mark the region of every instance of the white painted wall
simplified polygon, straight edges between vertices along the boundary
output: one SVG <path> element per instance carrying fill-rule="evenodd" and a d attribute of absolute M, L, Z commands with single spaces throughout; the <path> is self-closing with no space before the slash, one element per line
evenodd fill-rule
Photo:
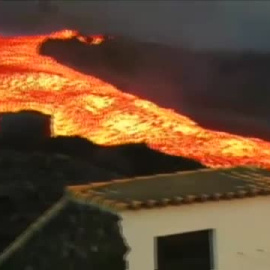
<path fill-rule="evenodd" d="M 154 260 L 154 237 L 206 229 L 216 229 L 215 245 L 216 251 L 216 259 L 215 270 L 270 270 L 270 197 L 259 197 L 239 200 L 214 202 L 162 208 L 150 210 L 131 211 L 122 213 L 122 224 L 123 234 L 131 250 L 127 257 L 129 265 L 129 270 L 152 270 L 157 269 Z"/>

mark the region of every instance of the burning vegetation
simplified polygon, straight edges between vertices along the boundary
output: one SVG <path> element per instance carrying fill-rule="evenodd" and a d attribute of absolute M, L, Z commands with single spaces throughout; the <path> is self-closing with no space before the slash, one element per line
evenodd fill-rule
<path fill-rule="evenodd" d="M 48 38 L 64 40 L 75 39 L 90 46 L 96 46 L 106 43 L 106 37 L 100 36 L 86 37 L 75 31 L 65 30 L 48 35 L 19 37 L 0 37 L 0 112 L 16 112 L 22 110 L 34 110 L 53 116 L 53 134 L 60 136 L 80 136 L 98 144 L 107 145 L 116 145 L 132 143 L 145 143 L 153 149 L 169 154 L 191 158 L 211 167 L 226 167 L 238 165 L 256 165 L 270 169 L 270 143 L 254 138 L 246 138 L 221 132 L 205 129 L 184 115 L 178 114 L 171 110 L 161 108 L 150 102 L 128 94 L 99 79 L 79 72 L 73 69 L 61 64 L 51 57 L 41 55 L 38 50 Z M 72 50 L 69 54 L 72 58 Z"/>

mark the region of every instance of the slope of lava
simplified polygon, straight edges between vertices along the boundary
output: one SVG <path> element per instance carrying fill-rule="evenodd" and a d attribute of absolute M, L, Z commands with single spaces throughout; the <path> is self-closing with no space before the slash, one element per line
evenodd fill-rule
<path fill-rule="evenodd" d="M 214 167 L 240 165 L 255 165 L 270 168 L 270 143 L 258 139 L 242 137 L 204 129 L 187 117 L 175 113 L 171 110 L 161 108 L 152 103 L 134 96 L 126 94 L 113 86 L 92 76 L 87 76 L 58 63 L 52 58 L 39 55 L 37 50 L 41 44 L 48 36 L 12 37 L 0 37 L 0 112 L 11 111 L 15 112 L 24 109 L 37 110 L 54 116 L 53 127 L 54 135 L 79 135 L 100 144 L 113 145 L 128 143 L 145 142 L 152 148 L 170 154 L 193 158 L 208 166 Z M 76 32 L 68 30 L 50 34 L 50 37 L 66 39 L 76 36 Z M 94 37 L 90 46 L 94 46 L 103 41 L 101 37 Z"/>

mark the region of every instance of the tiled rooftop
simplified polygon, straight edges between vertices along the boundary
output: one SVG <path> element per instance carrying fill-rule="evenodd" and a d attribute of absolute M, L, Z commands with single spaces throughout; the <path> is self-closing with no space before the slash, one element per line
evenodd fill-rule
<path fill-rule="evenodd" d="M 76 186 L 68 187 L 67 192 L 73 199 L 80 200 L 106 207 L 113 210 L 140 209 L 145 208 L 160 207 L 168 205 L 176 205 L 199 202 L 218 200 L 242 198 L 251 196 L 270 195 L 270 171 L 264 169 L 249 167 L 238 167 L 227 169 L 206 169 L 190 172 L 182 172 L 170 174 L 158 175 L 122 180 L 118 180 L 107 183 L 91 184 L 83 186 Z"/>

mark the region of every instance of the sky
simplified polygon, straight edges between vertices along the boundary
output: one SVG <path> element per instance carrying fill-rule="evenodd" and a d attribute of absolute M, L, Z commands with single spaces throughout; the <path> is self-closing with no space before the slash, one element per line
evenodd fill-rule
<path fill-rule="evenodd" d="M 51 2 L 59 8 L 55 14 L 39 14 L 35 1 L 0 1 L 0 31 L 5 34 L 16 33 L 27 33 L 48 32 L 57 28 L 70 27 L 79 29 L 88 32 L 109 32 L 127 35 L 140 39 L 157 41 L 157 42 L 199 49 L 227 49 L 269 51 L 270 47 L 270 1 L 264 1 L 184 1 L 134 1 L 129 0 L 121 1 L 62 1 L 56 0 Z"/>

